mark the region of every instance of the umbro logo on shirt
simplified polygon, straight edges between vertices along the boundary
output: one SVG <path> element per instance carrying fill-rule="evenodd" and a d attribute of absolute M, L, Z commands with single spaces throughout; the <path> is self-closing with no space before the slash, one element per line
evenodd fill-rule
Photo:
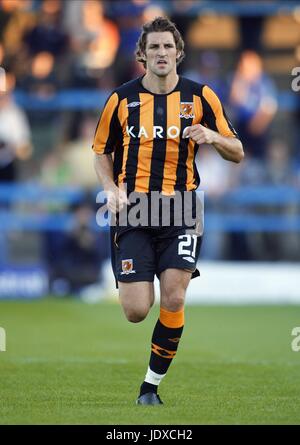
<path fill-rule="evenodd" d="M 141 102 L 132 102 L 128 104 L 127 103 L 127 108 L 137 107 L 137 106 L 141 105 Z"/>

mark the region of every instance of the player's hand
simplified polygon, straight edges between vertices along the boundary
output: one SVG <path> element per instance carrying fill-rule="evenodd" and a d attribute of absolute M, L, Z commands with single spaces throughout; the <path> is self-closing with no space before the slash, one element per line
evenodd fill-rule
<path fill-rule="evenodd" d="M 121 189 L 122 188 L 115 187 L 115 188 L 107 190 L 106 189 L 107 201 L 107 206 L 110 211 L 115 214 L 116 213 L 121 211 L 125 206 L 129 204 L 129 202 L 127 196 L 126 191 Z"/>
<path fill-rule="evenodd" d="M 209 129 L 200 124 L 196 124 L 185 128 L 183 132 L 183 138 L 189 138 L 193 140 L 196 144 L 213 144 L 216 140 L 216 135 L 217 133 L 212 130 Z"/>

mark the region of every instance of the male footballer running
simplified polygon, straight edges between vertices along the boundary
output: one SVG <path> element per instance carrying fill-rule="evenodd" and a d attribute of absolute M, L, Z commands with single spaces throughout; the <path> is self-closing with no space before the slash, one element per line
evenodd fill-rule
<path fill-rule="evenodd" d="M 116 217 L 116 225 L 111 227 L 112 249 L 112 264 L 121 303 L 126 317 L 130 322 L 137 323 L 145 319 L 154 301 L 154 276 L 158 277 L 160 285 L 160 314 L 153 331 L 149 364 L 136 403 L 142 405 L 159 405 L 163 403 L 157 392 L 159 383 L 164 378 L 177 351 L 183 331 L 185 294 L 191 279 L 199 275 L 196 265 L 200 250 L 202 236 L 196 216 L 192 225 L 186 223 L 185 206 L 176 211 L 174 205 L 169 206 L 169 223 L 163 224 L 161 213 L 164 205 L 152 206 L 152 200 L 163 197 L 159 202 L 186 194 L 191 197 L 192 206 L 187 206 L 194 216 L 197 201 L 196 190 L 200 182 L 195 162 L 195 156 L 201 144 L 210 144 L 225 160 L 238 163 L 244 158 L 243 146 L 226 115 L 219 99 L 209 86 L 196 83 L 177 74 L 177 67 L 184 56 L 184 42 L 175 25 L 166 18 L 158 17 L 144 25 L 137 44 L 136 59 L 143 64 L 146 74 L 120 86 L 109 96 L 99 120 L 94 139 L 95 167 L 99 179 L 107 196 L 107 207 Z M 120 214 L 131 209 L 134 203 L 130 197 L 132 193 L 146 197 L 147 209 L 144 224 L 120 223 Z M 154 225 L 152 216 L 159 216 Z"/>

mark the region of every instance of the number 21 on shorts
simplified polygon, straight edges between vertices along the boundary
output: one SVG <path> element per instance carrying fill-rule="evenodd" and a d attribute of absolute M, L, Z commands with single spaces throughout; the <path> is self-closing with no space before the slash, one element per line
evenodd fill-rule
<path fill-rule="evenodd" d="M 178 238 L 179 240 L 183 240 L 178 243 L 178 255 L 187 255 L 187 257 L 182 258 L 190 262 L 195 262 L 196 249 L 197 243 L 197 235 L 179 235 Z"/>

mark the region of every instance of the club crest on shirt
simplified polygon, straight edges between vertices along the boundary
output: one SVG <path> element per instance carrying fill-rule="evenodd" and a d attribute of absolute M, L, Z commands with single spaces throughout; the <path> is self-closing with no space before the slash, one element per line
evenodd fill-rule
<path fill-rule="evenodd" d="M 135 272 L 137 271 L 133 270 L 133 259 L 124 259 L 126 260 L 122 260 L 122 270 L 121 275 L 133 273 L 137 273 Z"/>
<path fill-rule="evenodd" d="M 181 102 L 180 105 L 180 118 L 191 119 L 189 118 L 194 118 L 194 106 L 193 102 Z"/>

